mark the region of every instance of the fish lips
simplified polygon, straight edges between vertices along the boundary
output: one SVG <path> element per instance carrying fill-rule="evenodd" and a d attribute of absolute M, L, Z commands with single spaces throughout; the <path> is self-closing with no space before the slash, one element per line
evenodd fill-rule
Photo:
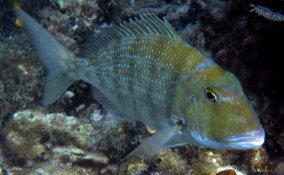
<path fill-rule="evenodd" d="M 190 143 L 194 143 L 198 145 L 207 147 L 215 149 L 219 149 L 238 150 L 242 150 L 253 149 L 259 147 L 264 143 L 265 137 L 265 133 L 262 127 L 260 126 L 258 130 L 246 132 L 241 134 L 231 136 L 221 140 L 219 141 L 209 139 L 206 134 L 202 132 L 199 132 L 198 128 L 194 128 L 196 129 L 190 131 L 190 134 L 193 141 Z"/>
<path fill-rule="evenodd" d="M 224 140 L 229 146 L 232 149 L 251 149 L 259 147 L 263 144 L 265 139 L 265 135 L 264 131 L 262 127 L 260 127 L 260 129 L 255 131 L 251 131 L 241 134 L 232 136 L 225 139 Z"/>

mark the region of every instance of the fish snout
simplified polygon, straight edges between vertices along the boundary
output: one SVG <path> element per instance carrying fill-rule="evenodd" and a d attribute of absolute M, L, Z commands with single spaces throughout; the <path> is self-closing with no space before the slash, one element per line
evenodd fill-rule
<path fill-rule="evenodd" d="M 241 134 L 232 136 L 225 139 L 225 141 L 229 143 L 230 147 L 233 149 L 251 149 L 256 148 L 260 146 L 264 143 L 265 135 L 263 128 L 259 128 L 261 129 L 255 131 L 251 131 Z"/>

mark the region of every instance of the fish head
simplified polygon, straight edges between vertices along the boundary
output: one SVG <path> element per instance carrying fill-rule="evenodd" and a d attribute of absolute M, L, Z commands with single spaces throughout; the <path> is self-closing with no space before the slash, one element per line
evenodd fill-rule
<path fill-rule="evenodd" d="M 189 92 L 186 98 L 186 104 L 189 106 L 186 108 L 186 119 L 188 127 L 188 130 L 193 140 L 199 145 L 211 148 L 220 149 L 234 149 L 239 150 L 256 148 L 263 144 L 265 134 L 255 111 L 245 95 L 238 79 L 231 73 L 224 71 L 217 65 L 207 70 L 196 73 L 189 81 L 187 92 Z"/>

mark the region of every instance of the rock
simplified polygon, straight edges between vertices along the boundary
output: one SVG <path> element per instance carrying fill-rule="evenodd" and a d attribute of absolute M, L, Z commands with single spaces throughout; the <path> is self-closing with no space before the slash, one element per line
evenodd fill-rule
<path fill-rule="evenodd" d="M 231 170 L 225 170 L 217 173 L 216 175 L 237 175 L 237 174 L 234 170 L 230 169 Z"/>
<path fill-rule="evenodd" d="M 3 162 L 10 167 L 13 167 L 13 171 L 16 172 L 14 167 L 18 167 L 20 171 L 26 171 L 30 174 L 44 173 L 45 174 L 70 174 L 74 175 L 81 174 L 87 174 L 95 170 L 91 167 L 78 166 L 80 165 L 89 164 L 97 165 L 96 164 L 104 165 L 108 164 L 108 159 L 100 153 L 89 152 L 92 148 L 90 141 L 94 132 L 92 125 L 90 123 L 81 121 L 72 116 L 66 116 L 60 113 L 46 114 L 39 112 L 27 110 L 15 113 L 10 121 L 6 124 L 1 133 L 1 146 L 5 149 Z"/>
<path fill-rule="evenodd" d="M 275 171 L 275 175 L 283 175 L 284 173 L 284 161 L 283 161 L 279 163 L 276 167 Z"/>
<path fill-rule="evenodd" d="M 159 160 L 157 164 L 157 168 L 158 170 L 162 170 L 163 172 L 167 172 L 171 174 L 183 174 L 185 175 L 189 173 L 190 166 L 187 163 L 178 153 L 170 150 L 164 149 L 166 150 L 161 150 L 159 154 L 156 156 L 155 157 L 159 158 Z"/>
<path fill-rule="evenodd" d="M 101 111 L 95 110 L 91 113 L 90 120 L 91 120 L 95 122 L 102 120 L 104 116 L 99 112 Z"/>
<path fill-rule="evenodd" d="M 258 173 L 264 173 L 269 171 L 270 167 L 270 160 L 264 148 L 260 147 L 260 148 L 252 150 L 249 155 L 251 172 Z"/>

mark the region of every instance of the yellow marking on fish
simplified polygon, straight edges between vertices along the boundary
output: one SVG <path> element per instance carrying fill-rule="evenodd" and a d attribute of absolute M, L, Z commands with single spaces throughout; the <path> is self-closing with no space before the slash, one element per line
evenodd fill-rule
<path fill-rule="evenodd" d="M 23 27 L 24 25 L 24 24 L 21 20 L 17 18 L 15 21 L 15 24 L 19 27 Z"/>
<path fill-rule="evenodd" d="M 21 7 L 18 1 L 16 0 L 12 0 L 12 4 L 14 8 L 21 9 Z"/>
<path fill-rule="evenodd" d="M 12 4 L 14 8 L 19 9 L 21 9 L 21 7 L 18 1 L 16 0 L 12 0 Z M 15 23 L 15 25 L 19 27 L 23 27 L 24 25 L 24 23 L 18 18 L 16 18 Z"/>

